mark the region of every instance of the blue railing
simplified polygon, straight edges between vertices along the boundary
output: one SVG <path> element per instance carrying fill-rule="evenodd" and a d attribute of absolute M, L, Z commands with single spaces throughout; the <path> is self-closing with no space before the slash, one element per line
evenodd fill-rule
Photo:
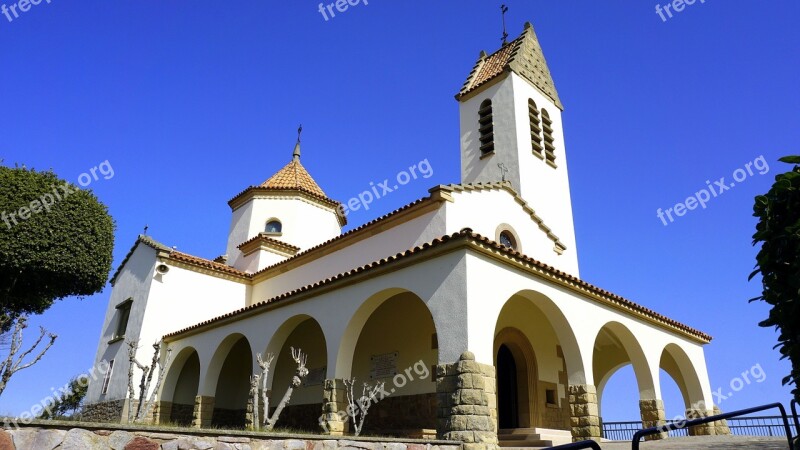
<path fill-rule="evenodd" d="M 637 431 L 632 438 L 632 450 L 639 450 L 642 438 L 651 435 L 678 430 L 717 421 L 726 420 L 776 408 L 780 410 L 783 423 L 784 432 L 788 442 L 789 450 L 794 450 L 793 439 L 788 417 L 785 408 L 780 402 L 767 405 L 741 410 L 708 417 L 678 422 L 674 422 L 657 427 L 653 427 Z"/>
<path fill-rule="evenodd" d="M 703 424 L 725 420 L 732 435 L 747 436 L 785 436 L 789 446 L 789 450 L 794 450 L 792 425 L 783 405 L 779 403 L 772 404 L 691 420 L 673 421 L 661 426 L 644 429 L 640 429 L 642 422 L 614 422 L 602 423 L 602 429 L 603 437 L 610 440 L 631 440 L 631 450 L 639 450 L 641 441 L 646 436 L 663 433 L 668 433 L 670 437 L 689 436 L 689 428 Z M 578 442 L 551 447 L 548 450 L 576 450 L 585 449 L 602 450 L 599 444 L 592 440 Z M 792 399 L 791 408 L 795 435 L 800 431 L 800 425 L 797 410 L 798 402 Z M 742 417 L 755 413 L 771 409 L 778 409 L 782 415 L 774 416 Z"/>
<path fill-rule="evenodd" d="M 785 435 L 785 431 L 781 416 L 753 416 L 728 419 L 727 424 L 731 435 L 740 436 L 773 437 Z M 635 433 L 643 428 L 642 421 L 632 421 L 630 422 L 611 422 L 603 423 L 602 430 L 602 437 L 609 440 L 618 441 L 630 441 Z M 689 435 L 687 428 L 679 428 L 668 432 L 670 437 L 684 437 Z M 796 436 L 800 433 L 800 427 L 795 423 L 791 423 L 792 434 Z M 681 423 L 674 421 L 668 421 L 665 423 Z"/>

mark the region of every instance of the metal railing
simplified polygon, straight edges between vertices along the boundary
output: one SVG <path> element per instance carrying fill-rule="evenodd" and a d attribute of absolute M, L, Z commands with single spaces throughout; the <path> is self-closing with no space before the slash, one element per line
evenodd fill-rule
<path fill-rule="evenodd" d="M 708 417 L 671 423 L 657 427 L 653 427 L 637 431 L 632 438 L 632 450 L 639 450 L 641 440 L 646 436 L 687 428 L 707 423 L 730 419 L 776 408 L 780 410 L 783 423 L 784 432 L 789 445 L 789 450 L 794 450 L 793 437 L 785 407 L 780 403 L 771 404 L 722 414 Z"/>
<path fill-rule="evenodd" d="M 793 399 L 790 404 L 795 426 L 795 435 L 800 435 L 800 419 L 798 418 L 798 414 L 797 407 L 798 403 L 796 399 Z"/>
<path fill-rule="evenodd" d="M 768 437 L 783 436 L 785 432 L 781 416 L 753 416 L 728 419 L 727 426 L 733 436 L 745 436 Z M 630 422 L 611 422 L 603 423 L 602 432 L 602 437 L 609 440 L 620 441 L 630 441 L 635 433 L 643 428 L 642 421 L 632 421 Z M 684 437 L 689 435 L 687 428 L 679 428 L 668 432 L 670 437 Z M 793 436 L 800 434 L 800 428 L 794 423 L 791 424 Z M 666 421 L 667 424 L 681 422 L 675 421 Z"/>

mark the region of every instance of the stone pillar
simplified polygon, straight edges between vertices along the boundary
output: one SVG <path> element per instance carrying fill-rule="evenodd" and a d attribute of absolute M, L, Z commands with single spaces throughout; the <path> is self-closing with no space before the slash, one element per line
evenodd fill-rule
<path fill-rule="evenodd" d="M 462 441 L 464 450 L 498 450 L 496 378 L 494 366 L 482 364 L 475 361 L 475 355 L 468 351 L 463 353 L 457 363 L 438 365 L 436 369 L 437 375 L 436 379 L 438 404 L 437 417 L 437 436 L 441 439 Z"/>
<path fill-rule="evenodd" d="M 171 416 L 172 406 L 172 402 L 164 401 L 157 401 L 153 407 L 152 418 L 152 424 L 165 424 L 170 422 Z"/>
<path fill-rule="evenodd" d="M 687 428 L 689 436 L 710 436 L 716 435 L 716 428 L 714 423 L 708 423 Z M 709 415 L 708 411 L 701 407 L 696 406 L 686 411 L 686 416 L 687 420 L 691 420 L 701 418 L 708 417 Z"/>
<path fill-rule="evenodd" d="M 254 404 L 253 393 L 251 392 L 249 393 L 247 402 L 245 416 L 245 429 L 250 430 L 255 429 L 254 410 Z"/>
<path fill-rule="evenodd" d="M 640 412 L 643 424 L 643 428 L 649 428 L 664 425 L 666 422 L 666 418 L 663 401 L 658 399 L 653 399 L 649 400 L 640 400 L 639 402 Z M 666 439 L 669 433 L 663 432 L 644 437 L 646 441 Z"/>
<path fill-rule="evenodd" d="M 722 421 L 717 421 L 713 423 L 715 430 L 715 435 L 730 435 L 731 433 L 730 429 L 728 426 L 727 420 L 720 420 Z M 719 415 L 723 413 L 718 406 L 714 406 L 712 415 Z"/>
<path fill-rule="evenodd" d="M 193 420 L 193 427 L 198 428 L 207 428 L 211 426 L 215 403 L 215 398 L 211 396 L 196 396 L 195 401 Z"/>
<path fill-rule="evenodd" d="M 347 431 L 346 412 L 348 404 L 345 388 L 342 379 L 326 379 L 323 388 L 322 414 L 319 421 L 323 434 L 334 436 L 341 436 Z"/>
<path fill-rule="evenodd" d="M 598 403 L 596 389 L 595 385 L 569 385 L 568 390 L 569 398 L 571 430 L 574 442 L 591 439 L 597 441 L 601 440 L 601 432 Z"/>

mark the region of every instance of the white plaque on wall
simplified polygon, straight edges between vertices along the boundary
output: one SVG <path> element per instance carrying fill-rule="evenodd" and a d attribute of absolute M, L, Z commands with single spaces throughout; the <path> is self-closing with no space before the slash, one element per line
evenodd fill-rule
<path fill-rule="evenodd" d="M 399 353 L 397 352 L 385 353 L 387 354 L 373 355 L 370 358 L 370 379 L 388 378 L 397 374 L 397 360 Z"/>

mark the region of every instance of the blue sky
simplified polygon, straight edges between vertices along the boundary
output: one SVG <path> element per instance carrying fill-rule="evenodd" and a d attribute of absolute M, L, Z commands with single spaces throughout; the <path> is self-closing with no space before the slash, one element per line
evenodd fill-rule
<path fill-rule="evenodd" d="M 331 198 L 345 200 L 427 157 L 435 172 L 348 217 L 353 227 L 425 195 L 432 185 L 459 182 L 459 136 L 456 94 L 481 50 L 495 51 L 500 42 L 499 4 L 483 0 L 371 0 L 325 21 L 315 1 L 79 1 L 54 0 L 33 7 L 11 22 L 0 15 L 0 157 L 6 163 L 53 170 L 70 181 L 108 159 L 115 176 L 90 184 L 116 220 L 115 269 L 146 224 L 153 237 L 183 251 L 212 258 L 224 252 L 230 217 L 227 201 L 248 185 L 260 183 L 290 160 L 298 123 L 304 124 L 303 163 Z M 789 168 L 775 161 L 781 156 L 799 153 L 800 91 L 797 87 L 800 3 L 792 0 L 761 2 L 735 0 L 698 2 L 664 22 L 655 12 L 655 1 L 613 2 L 507 0 L 509 34 L 517 36 L 526 20 L 534 23 L 563 103 L 567 151 L 582 278 L 715 336 L 706 353 L 713 389 L 727 393 L 732 380 L 759 364 L 766 376 L 763 382 L 749 384 L 720 404 L 725 411 L 790 398 L 779 379 L 790 370 L 773 349 L 776 333 L 756 326 L 768 314 L 765 305 L 746 303 L 761 290 L 746 279 L 754 264 L 752 198 L 770 187 L 774 175 Z M 14 377 L 0 400 L 0 413 L 19 414 L 92 364 L 110 288 L 92 298 L 63 300 L 33 322 L 60 335 L 56 345 L 40 364 Z M 730 184 L 734 171 L 763 155 L 770 172 L 749 174 L 732 189 L 665 226 L 656 215 L 724 176 Z M 637 398 L 630 369 L 614 376 L 604 397 L 603 416 L 606 421 L 638 418 Z M 669 381 L 662 383 L 670 417 L 682 411 L 676 387 Z"/>

